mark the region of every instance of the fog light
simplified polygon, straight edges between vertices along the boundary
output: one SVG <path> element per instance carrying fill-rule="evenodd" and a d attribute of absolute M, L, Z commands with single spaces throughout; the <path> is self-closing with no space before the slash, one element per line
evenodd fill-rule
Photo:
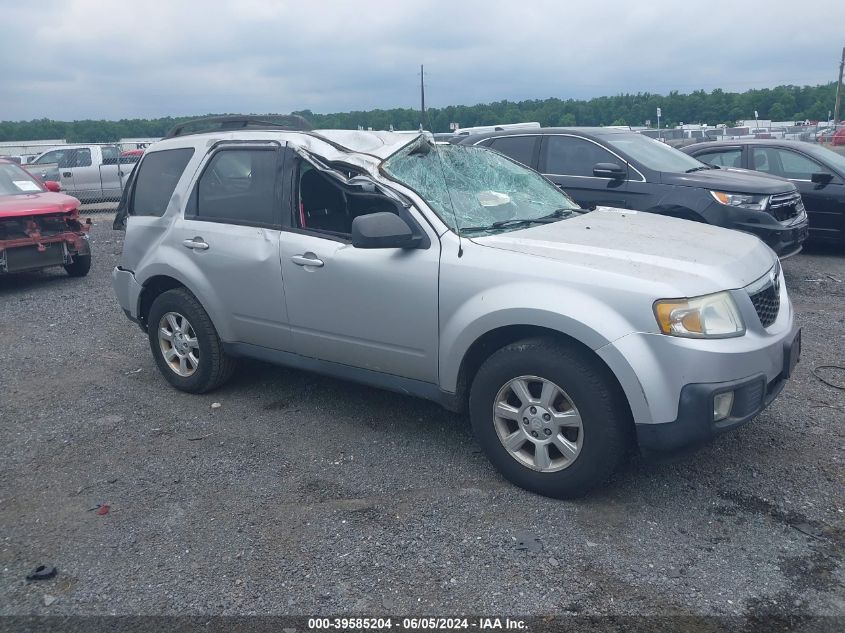
<path fill-rule="evenodd" d="M 729 416 L 733 404 L 734 396 L 734 391 L 727 391 L 715 395 L 714 400 L 713 421 L 721 421 Z"/>

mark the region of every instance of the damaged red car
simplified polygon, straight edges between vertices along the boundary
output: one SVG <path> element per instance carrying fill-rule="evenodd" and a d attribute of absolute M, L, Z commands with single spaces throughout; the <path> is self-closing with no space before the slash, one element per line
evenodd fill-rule
<path fill-rule="evenodd" d="M 80 221 L 78 208 L 81 203 L 76 198 L 59 193 L 60 187 L 56 182 L 42 183 L 16 164 L 0 158 L 0 274 L 30 271 L 62 265 L 71 277 L 83 277 L 90 271 L 91 255 L 88 237 L 88 226 Z"/>

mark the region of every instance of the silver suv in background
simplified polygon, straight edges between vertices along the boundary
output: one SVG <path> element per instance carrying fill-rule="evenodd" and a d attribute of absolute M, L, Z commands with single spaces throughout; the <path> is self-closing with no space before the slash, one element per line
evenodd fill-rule
<path fill-rule="evenodd" d="M 476 435 L 489 459 L 511 482 L 544 495 L 576 497 L 605 481 L 632 447 L 666 452 L 695 444 L 748 421 L 775 399 L 798 361 L 800 338 L 776 255 L 755 236 L 688 221 L 608 207 L 586 212 L 544 177 L 498 153 L 481 147 L 435 144 L 429 134 L 351 131 L 252 129 L 246 123 L 240 129 L 176 135 L 150 146 L 127 186 L 115 225 L 126 230 L 122 259 L 112 276 L 123 311 L 146 332 L 153 356 L 164 378 L 177 389 L 199 393 L 219 387 L 231 374 L 237 357 L 249 357 L 361 382 L 433 400 L 454 411 L 468 411 Z"/>

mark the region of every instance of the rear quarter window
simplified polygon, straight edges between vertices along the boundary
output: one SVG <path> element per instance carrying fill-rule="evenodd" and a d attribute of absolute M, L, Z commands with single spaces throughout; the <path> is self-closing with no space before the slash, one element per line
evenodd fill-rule
<path fill-rule="evenodd" d="M 181 148 L 147 153 L 139 165 L 131 200 L 129 207 L 129 214 L 139 216 L 162 216 L 166 210 L 177 184 L 194 152 L 194 148 Z"/>

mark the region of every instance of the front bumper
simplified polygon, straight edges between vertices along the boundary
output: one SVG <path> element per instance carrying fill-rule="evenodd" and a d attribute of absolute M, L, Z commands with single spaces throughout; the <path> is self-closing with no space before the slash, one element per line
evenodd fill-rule
<path fill-rule="evenodd" d="M 733 228 L 754 234 L 767 244 L 779 257 L 784 258 L 797 254 L 801 249 L 809 234 L 809 226 L 806 218 L 793 224 L 787 225 L 767 225 L 747 223 L 737 223 Z"/>
<path fill-rule="evenodd" d="M 70 231 L 45 237 L 40 235 L 29 237 L 0 240 L 0 274 L 25 272 L 51 267 L 71 264 L 75 256 L 91 255 L 89 237 L 83 232 Z"/>
<path fill-rule="evenodd" d="M 661 424 L 636 424 L 638 443 L 642 451 L 662 453 L 673 452 L 704 443 L 721 433 L 738 427 L 755 417 L 774 401 L 785 385 L 800 357 L 801 345 L 801 328 L 794 328 L 783 343 L 783 366 L 780 373 L 772 380 L 762 373 L 737 380 L 721 382 L 688 384 L 683 387 L 680 394 L 677 418 L 672 422 Z M 733 401 L 728 417 L 714 422 L 714 400 L 717 395 L 729 391 L 734 393 Z"/>
<path fill-rule="evenodd" d="M 728 206 L 713 202 L 699 213 L 708 223 L 730 229 L 741 231 L 755 235 L 770 247 L 779 257 L 784 258 L 799 252 L 809 233 L 809 225 L 807 215 L 803 209 L 794 217 L 788 220 L 780 221 L 768 212 Z"/>

